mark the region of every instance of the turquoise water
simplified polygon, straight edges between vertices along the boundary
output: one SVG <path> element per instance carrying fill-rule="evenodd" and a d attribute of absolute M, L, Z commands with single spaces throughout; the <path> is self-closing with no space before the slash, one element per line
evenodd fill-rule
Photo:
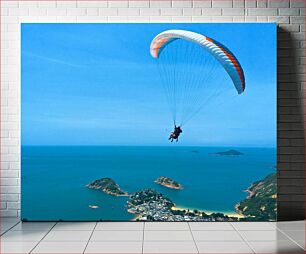
<path fill-rule="evenodd" d="M 104 177 L 111 177 L 119 184 L 122 189 L 131 193 L 146 188 L 154 188 L 167 196 L 179 206 L 217 212 L 233 212 L 235 204 L 246 197 L 244 190 L 253 182 L 263 178 L 268 174 L 275 171 L 276 159 L 276 150 L 272 148 L 194 147 L 141 147 L 101 146 L 22 146 L 22 218 L 30 220 L 77 220 L 81 221 L 100 220 L 118 220 L 122 221 L 134 219 L 133 215 L 126 212 L 125 205 L 128 197 L 118 197 L 110 196 L 100 191 L 85 188 L 85 185 L 94 180 Z M 183 185 L 184 189 L 179 191 L 169 189 L 155 184 L 154 180 L 160 176 L 166 176 L 175 179 Z M 215 156 L 210 153 L 235 149 L 244 153 L 244 156 Z M 88 205 L 98 205 L 100 209 L 89 209 Z M 195 150 L 199 152 L 191 152 Z"/>

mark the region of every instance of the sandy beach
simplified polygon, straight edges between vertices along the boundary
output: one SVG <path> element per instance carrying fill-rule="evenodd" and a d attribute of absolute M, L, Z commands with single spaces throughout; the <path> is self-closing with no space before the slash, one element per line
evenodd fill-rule
<path fill-rule="evenodd" d="M 199 212 L 203 212 L 207 214 L 208 215 L 209 215 L 213 213 L 217 213 L 216 211 L 212 211 L 202 210 L 194 208 L 181 207 L 175 206 L 176 207 L 172 207 L 171 210 L 191 210 L 189 211 L 198 210 Z M 222 212 L 222 211 L 219 213 L 223 213 L 225 215 L 229 216 L 229 217 L 244 218 L 244 216 L 235 212 Z"/>

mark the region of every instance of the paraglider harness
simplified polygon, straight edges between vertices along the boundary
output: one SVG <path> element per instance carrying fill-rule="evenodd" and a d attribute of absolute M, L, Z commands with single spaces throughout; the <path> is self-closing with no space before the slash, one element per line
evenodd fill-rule
<path fill-rule="evenodd" d="M 170 135 L 170 136 L 168 140 L 172 140 L 170 141 L 173 142 L 173 140 L 177 140 L 175 141 L 178 142 L 178 138 L 179 136 L 182 132 L 182 130 L 180 126 L 176 126 L 175 124 L 174 129 L 174 130 Z"/>

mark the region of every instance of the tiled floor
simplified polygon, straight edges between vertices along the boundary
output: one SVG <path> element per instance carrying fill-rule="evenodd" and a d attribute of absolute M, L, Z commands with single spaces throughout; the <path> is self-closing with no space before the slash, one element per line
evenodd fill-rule
<path fill-rule="evenodd" d="M 209 222 L 199 223 L 194 222 L 162 223 L 156 222 L 152 223 L 130 222 L 60 222 L 56 223 L 50 222 L 34 222 L 22 223 L 12 218 L 1 218 L 1 253 L 152 253 L 244 253 L 305 253 L 305 221 L 285 222 L 272 223 L 266 222 L 213 223 Z"/>

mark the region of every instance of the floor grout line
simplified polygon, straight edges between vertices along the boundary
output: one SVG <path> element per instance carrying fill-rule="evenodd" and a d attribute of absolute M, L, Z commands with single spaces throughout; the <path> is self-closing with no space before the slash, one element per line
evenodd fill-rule
<path fill-rule="evenodd" d="M 250 248 L 253 253 L 257 253 L 256 252 L 246 239 L 244 239 L 244 237 L 240 234 L 239 229 L 238 231 L 230 221 L 230 224 L 232 227 L 242 239 L 244 243 L 245 242 L 248 247 Z"/>
<path fill-rule="evenodd" d="M 142 244 L 142 248 L 141 253 L 143 254 L 144 252 L 144 241 L 145 227 L 145 222 L 143 222 L 143 231 Z"/>
<path fill-rule="evenodd" d="M 270 224 L 274 229 L 277 229 L 277 221 L 274 221 L 274 223 L 269 221 L 268 223 Z M 274 224 L 275 223 L 275 224 Z"/>
<path fill-rule="evenodd" d="M 194 238 L 193 233 L 190 226 L 189 222 L 187 222 L 187 224 L 189 228 L 193 241 L 196 247 L 197 253 L 200 253 L 199 249 L 197 245 L 197 243 Z"/>
<path fill-rule="evenodd" d="M 20 223 L 22 222 L 20 221 L 16 222 L 18 223 L 12 225 L 12 226 L 2 233 L 1 233 L 0 237 L 1 236 L 10 231 L 11 230 Z"/>
<path fill-rule="evenodd" d="M 292 238 L 288 235 L 285 233 L 286 232 L 278 228 L 275 228 L 282 233 L 293 242 L 304 250 L 305 250 L 305 247 L 302 246 Z"/>
<path fill-rule="evenodd" d="M 83 253 L 84 254 L 90 241 L 90 239 L 91 239 L 94 232 L 98 224 L 98 222 L 96 222 L 94 227 L 87 242 L 85 247 Z"/>
<path fill-rule="evenodd" d="M 51 231 L 57 224 L 59 222 L 56 222 L 47 232 L 37 243 L 28 253 L 32 253 L 34 250 L 39 244 Z"/>

